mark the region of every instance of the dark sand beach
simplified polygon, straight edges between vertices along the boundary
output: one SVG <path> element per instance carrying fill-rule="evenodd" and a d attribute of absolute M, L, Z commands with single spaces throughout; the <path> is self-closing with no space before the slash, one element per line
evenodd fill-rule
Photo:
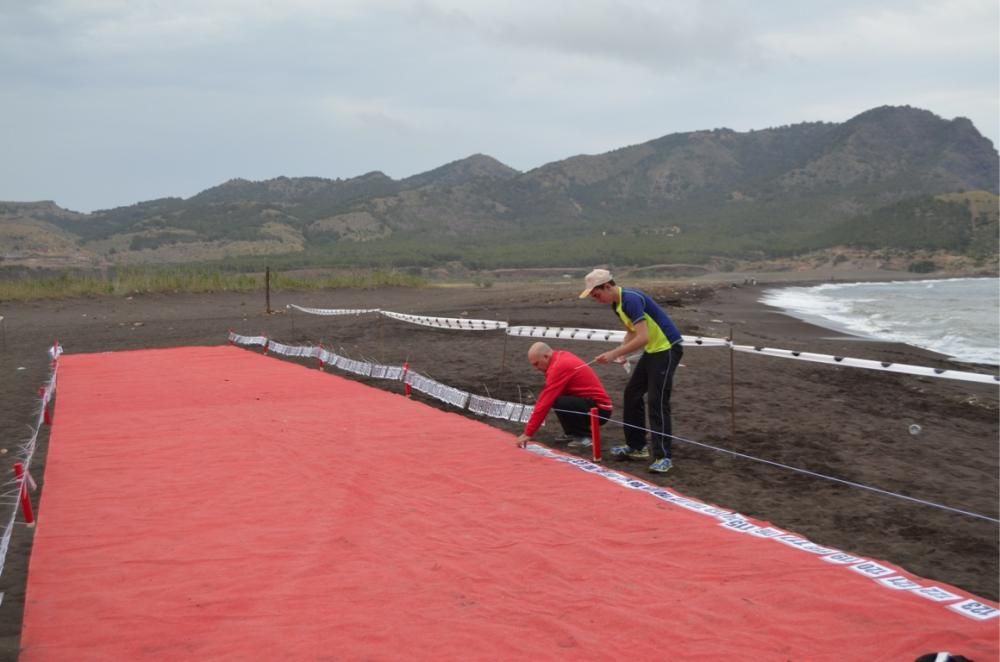
<path fill-rule="evenodd" d="M 723 348 L 688 346 L 676 378 L 673 400 L 676 468 L 664 477 L 647 474 L 645 463 L 607 462 L 645 479 L 806 536 L 816 543 L 896 564 L 931 581 L 952 584 L 994 601 L 998 596 L 998 528 L 995 523 L 851 487 L 707 448 L 712 446 L 995 518 L 998 514 L 998 387 L 738 353 Z M 463 332 L 420 327 L 375 316 L 322 317 L 286 312 L 285 304 L 332 308 L 379 308 L 406 313 L 502 320 L 515 324 L 618 329 L 610 310 L 577 298 L 577 281 L 546 284 L 272 293 L 271 305 L 278 313 L 266 315 L 263 294 L 153 295 L 0 305 L 5 327 L 0 357 L 0 391 L 5 405 L 0 427 L 8 472 L 37 415 L 38 388 L 48 377 L 47 347 L 57 338 L 69 354 L 226 343 L 228 329 L 251 335 L 263 334 L 288 344 L 321 344 L 342 355 L 397 365 L 407 359 L 414 370 L 470 393 L 527 402 L 540 390 L 542 379 L 524 360 L 531 339 L 510 337 L 498 332 Z M 684 334 L 724 338 L 732 332 L 738 343 L 960 370 L 978 370 L 933 353 L 897 344 L 863 341 L 802 322 L 757 302 L 763 289 L 793 283 L 792 274 L 745 287 L 737 275 L 726 284 L 695 281 L 640 284 L 667 307 Z M 17 654 L 32 533 L 18 518 L 1 579 L 0 658 L 13 660 Z M 49 435 L 43 430 L 31 467 L 40 489 L 32 495 L 41 527 L 45 520 L 44 470 Z M 597 369 L 617 405 L 627 376 L 617 365 Z M 551 345 L 590 358 L 611 347 L 602 343 L 552 340 Z M 566 450 L 551 440 L 561 431 L 552 416 L 538 440 Z M 610 424 L 604 433 L 606 444 L 620 443 L 622 430 Z M 510 431 L 512 445 L 521 426 L 481 419 Z M 374 387 L 401 389 L 398 383 L 370 381 Z M 392 447 L 379 449 L 391 467 Z M 94 518 L 95 535 L 107 524 Z M 393 443 L 407 443 L 405 429 Z"/>

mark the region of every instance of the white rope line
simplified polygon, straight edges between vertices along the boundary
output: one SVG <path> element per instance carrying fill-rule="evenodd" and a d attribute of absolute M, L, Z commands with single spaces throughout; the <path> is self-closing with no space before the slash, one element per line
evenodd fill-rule
<path fill-rule="evenodd" d="M 624 339 L 626 332 L 618 330 L 595 329 L 568 327 L 521 326 L 508 327 L 507 334 L 513 336 L 543 338 L 551 338 L 577 340 L 584 340 L 621 343 Z"/>
<path fill-rule="evenodd" d="M 24 475 L 22 479 L 8 479 L 3 482 L 4 491 L 1 500 L 9 509 L 9 515 L 0 539 L 0 576 L 2 576 L 13 531 L 21 505 L 20 500 L 21 491 L 25 488 L 25 483 L 33 489 L 36 487 L 30 473 L 30 468 L 37 443 L 37 439 L 44 423 L 45 412 L 56 392 L 58 368 L 58 361 L 63 352 L 62 346 L 57 341 L 49 348 L 48 353 L 52 366 L 50 377 L 44 388 L 44 394 L 39 398 L 35 423 L 28 440 L 21 443 L 14 459 L 22 464 Z"/>
<path fill-rule="evenodd" d="M 414 389 L 441 401 L 475 414 L 522 423 L 527 422 L 533 412 L 533 407 L 476 395 L 451 387 L 411 370 L 407 371 L 400 367 L 381 365 L 339 357 L 332 361 L 327 361 L 326 365 L 333 365 L 344 370 L 364 376 L 374 376 L 384 368 L 388 379 L 401 379 Z M 1000 524 L 999 519 L 921 499 L 792 466 L 673 435 L 666 435 L 644 428 L 613 419 L 607 419 L 612 422 L 658 436 L 667 436 L 675 440 L 803 474 L 900 499 Z M 266 344 L 270 350 L 290 356 L 317 356 L 316 347 L 302 348 L 270 341 Z M 229 332 L 229 340 L 238 344 L 249 344 L 252 338 Z M 552 410 L 581 416 L 589 416 L 584 413 L 553 408 Z M 389 370 L 393 376 L 388 378 Z"/>
<path fill-rule="evenodd" d="M 849 367 L 877 370 L 894 373 L 1000 385 L 1000 375 L 941 369 L 883 361 L 870 360 L 766 347 L 733 344 L 730 339 L 695 336 L 683 336 L 684 346 L 729 347 L 735 351 Z M 509 336 L 592 341 L 622 343 L 626 332 L 619 330 L 570 327 L 528 326 L 510 326 L 504 321 L 418 316 L 376 309 L 353 310 L 349 309 L 308 309 L 290 304 L 288 305 L 307 312 L 322 311 L 315 314 L 339 315 L 366 312 L 379 312 L 383 315 L 397 320 L 430 327 L 465 330 L 484 330 L 505 329 Z"/>
<path fill-rule="evenodd" d="M 874 580 L 881 586 L 894 591 L 904 591 L 946 606 L 951 612 L 979 621 L 995 619 L 1000 613 L 992 604 L 978 599 L 965 599 L 960 595 L 934 585 L 925 585 L 912 580 L 904 573 L 873 560 L 814 543 L 801 535 L 768 525 L 758 525 L 742 514 L 706 503 L 628 474 L 623 474 L 591 461 L 554 450 L 537 443 L 526 445 L 526 450 L 540 457 L 567 464 L 577 469 L 602 478 L 625 488 L 642 492 L 672 505 L 719 521 L 719 525 L 732 532 L 773 541 L 812 555 L 826 563 L 845 568 Z"/>
<path fill-rule="evenodd" d="M 357 315 L 380 312 L 380 309 L 328 309 L 304 307 L 293 304 L 287 304 L 285 308 L 296 309 L 304 313 L 327 316 L 353 315 Z"/>
<path fill-rule="evenodd" d="M 381 311 L 382 315 L 396 320 L 419 325 L 439 328 L 480 331 L 485 330 L 496 330 L 507 329 L 509 325 L 505 322 L 490 320 L 459 318 L 439 317 L 419 316 L 387 311 Z"/>
<path fill-rule="evenodd" d="M 574 340 L 585 340 L 603 342 L 613 342 L 622 343 L 625 337 L 625 331 L 620 330 L 598 329 L 571 327 L 523 326 L 508 327 L 507 333 L 512 336 L 551 338 Z M 727 339 L 684 335 L 682 339 L 685 345 L 710 346 L 724 347 L 730 344 Z"/>
<path fill-rule="evenodd" d="M 731 345 L 734 351 L 759 354 L 782 358 L 789 358 L 820 363 L 878 370 L 889 372 L 929 377 L 936 377 L 991 384 L 1000 384 L 1000 376 L 978 373 L 932 368 L 912 365 L 819 354 L 781 349 L 743 345 Z"/>
<path fill-rule="evenodd" d="M 1000 519 L 897 493 L 890 491 L 835 477 L 738 452 L 713 446 L 705 443 L 672 435 L 660 434 L 646 428 L 609 418 L 608 422 L 643 431 L 647 433 L 658 434 L 669 437 L 674 440 L 694 445 L 788 470 L 858 488 L 944 510 L 1000 524 Z M 589 415 L 577 411 L 557 410 L 563 413 L 585 416 Z"/>

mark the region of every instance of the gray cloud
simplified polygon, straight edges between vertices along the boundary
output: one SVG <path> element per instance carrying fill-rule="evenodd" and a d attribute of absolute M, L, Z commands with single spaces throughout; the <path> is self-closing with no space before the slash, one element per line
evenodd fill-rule
<path fill-rule="evenodd" d="M 584 3 L 537 3 L 520 12 L 499 15 L 460 9 L 444 9 L 425 3 L 417 6 L 415 16 L 427 22 L 456 30 L 470 31 L 501 46 L 532 49 L 540 52 L 561 53 L 593 59 L 607 58 L 642 65 L 656 71 L 671 71 L 693 66 L 739 66 L 748 58 L 753 58 L 756 51 L 752 35 L 745 27 L 753 18 L 745 8 L 729 2 L 689 3 L 668 2 L 642 3 L 615 1 Z"/>
<path fill-rule="evenodd" d="M 990 0 L 842 2 L 820 9 L 813 3 L 687 2 L 659 0 L 593 0 L 589 2 L 510 3 L 485 0 L 374 0 L 330 3 L 319 0 L 176 0 L 168 4 L 114 0 L 41 0 L 30 3 L 0 3 L 0 81 L 5 158 L 0 161 L 0 200 L 50 199 L 83 211 L 168 195 L 188 196 L 232 177 L 265 178 L 281 175 L 354 176 L 376 168 L 400 178 L 479 151 L 524 170 L 576 154 L 600 152 L 676 132 L 723 126 L 743 130 L 812 120 L 841 121 L 878 104 L 911 104 L 948 117 L 967 116 L 996 144 L 999 130 L 997 6 Z"/>

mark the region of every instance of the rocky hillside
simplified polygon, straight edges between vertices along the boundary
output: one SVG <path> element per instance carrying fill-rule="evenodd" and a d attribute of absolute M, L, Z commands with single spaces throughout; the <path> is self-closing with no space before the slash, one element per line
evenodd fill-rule
<path fill-rule="evenodd" d="M 529 266 L 555 260 L 563 263 L 586 262 L 602 255 L 653 265 L 670 259 L 697 261 L 716 256 L 758 256 L 857 244 L 872 248 L 941 249 L 996 255 L 996 235 L 981 207 L 939 195 L 981 190 L 986 210 L 995 202 L 1000 171 L 996 148 L 965 118 L 945 120 L 928 111 L 907 107 L 880 107 L 841 123 L 806 123 L 748 132 L 719 129 L 673 134 L 599 155 L 576 156 L 521 173 L 481 153 L 399 181 L 375 171 L 352 179 L 280 178 L 259 182 L 235 179 L 186 199 L 167 198 L 80 216 L 47 203 L 0 203 L 0 254 L 7 265 L 45 255 L 110 262 L 170 262 L 281 254 L 313 261 L 329 256 L 344 263 L 379 262 L 401 265 L 457 260 Z M 947 228 L 947 242 L 937 235 L 937 227 Z"/>

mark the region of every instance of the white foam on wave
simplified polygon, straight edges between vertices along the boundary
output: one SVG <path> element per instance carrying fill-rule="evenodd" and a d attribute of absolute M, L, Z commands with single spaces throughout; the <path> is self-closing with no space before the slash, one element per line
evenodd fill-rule
<path fill-rule="evenodd" d="M 888 283 L 840 283 L 806 287 L 794 287 L 765 291 L 760 301 L 809 322 L 839 331 L 877 340 L 903 343 L 929 350 L 966 362 L 1000 365 L 1000 299 L 997 279 L 946 279 L 931 281 L 896 281 Z"/>
<path fill-rule="evenodd" d="M 836 330 L 863 335 L 867 335 L 868 330 L 851 314 L 851 307 L 848 302 L 831 298 L 823 291 L 833 288 L 827 285 L 814 287 L 797 287 L 765 291 L 760 301 L 768 305 L 781 308 L 788 313 L 812 323 Z"/>

